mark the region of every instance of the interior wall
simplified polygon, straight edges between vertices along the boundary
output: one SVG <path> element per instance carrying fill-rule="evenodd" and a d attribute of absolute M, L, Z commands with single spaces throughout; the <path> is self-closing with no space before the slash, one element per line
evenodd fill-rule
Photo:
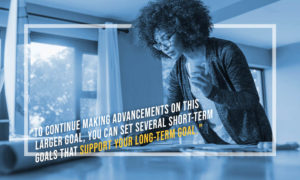
<path fill-rule="evenodd" d="M 299 96 L 300 88 L 300 79 L 299 81 L 300 73 L 300 56 L 299 51 L 300 47 L 300 43 L 297 43 L 277 48 L 277 108 L 277 142 L 286 142 L 295 141 L 299 142 L 300 133 L 298 125 L 300 125 L 299 117 L 298 113 L 300 108 L 300 94 Z"/>
<path fill-rule="evenodd" d="M 162 72 L 161 62 L 153 57 L 147 49 L 137 46 L 131 33 L 119 33 L 119 49 L 121 78 L 122 90 L 123 101 L 124 111 L 129 110 L 163 104 Z"/>
<path fill-rule="evenodd" d="M 251 46 L 240 44 L 238 44 L 238 45 L 243 52 L 247 60 L 250 67 L 253 67 L 266 69 L 271 68 L 272 64 L 272 58 L 270 53 L 268 49 L 265 49 Z"/>

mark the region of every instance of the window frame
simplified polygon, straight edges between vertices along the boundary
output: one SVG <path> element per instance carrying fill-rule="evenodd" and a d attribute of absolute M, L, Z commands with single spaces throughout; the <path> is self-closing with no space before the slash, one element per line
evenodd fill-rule
<path fill-rule="evenodd" d="M 0 104 L 1 108 L 0 113 L 0 119 L 8 119 L 7 106 L 6 107 L 5 90 L 5 86 L 4 88 L 5 83 L 5 81 L 2 88 L 2 90 L 0 90 Z M 5 42 L 6 28 L 2 27 L 0 27 L 0 69 L 4 69 L 4 52 Z M 3 105 L 4 107 L 1 106 Z"/>
<path fill-rule="evenodd" d="M 259 98 L 262 98 L 262 102 L 263 102 L 262 106 L 263 106 L 266 112 L 267 112 L 267 107 L 266 94 L 265 79 L 265 72 L 263 68 L 253 67 L 249 67 L 250 70 L 255 70 L 259 72 L 261 77 L 261 88 L 262 92 L 261 93 L 262 97 Z"/>
<path fill-rule="evenodd" d="M 5 95 L 5 81 L 1 89 L 0 90 L 0 130 L 0 141 L 7 140 L 9 140 L 9 124 L 7 108 L 6 100 Z M 4 68 L 4 52 L 5 42 L 6 28 L 4 27 L 0 27 L 0 69 L 3 70 Z"/>
<path fill-rule="evenodd" d="M 4 52 L 5 40 L 6 28 L 0 27 L 0 68 L 3 68 L 4 66 Z"/>
<path fill-rule="evenodd" d="M 80 100 L 83 98 L 93 99 L 97 99 L 97 89 L 94 91 L 83 91 L 82 88 L 82 68 L 83 54 L 98 55 L 98 42 L 90 40 L 79 39 L 75 38 L 67 37 L 45 33 L 36 32 L 32 31 L 31 33 L 30 31 L 30 42 L 45 43 L 45 44 L 60 45 L 67 46 L 73 48 L 74 48 L 74 57 L 75 61 L 74 70 L 74 83 L 75 87 L 74 88 L 75 92 L 74 97 L 75 95 L 75 116 L 76 120 L 78 120 L 82 118 L 80 114 L 81 110 Z"/>

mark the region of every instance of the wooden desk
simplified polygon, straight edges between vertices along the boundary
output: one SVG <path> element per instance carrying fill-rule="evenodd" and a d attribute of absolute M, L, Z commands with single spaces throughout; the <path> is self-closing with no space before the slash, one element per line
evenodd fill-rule
<path fill-rule="evenodd" d="M 1 180 L 10 180 L 43 179 L 47 180 L 70 179 L 74 180 L 93 179 L 140 179 L 144 180 L 151 179 L 220 179 L 228 179 L 232 180 L 239 179 L 297 179 L 300 175 L 300 151 L 278 151 L 276 157 L 188 157 L 102 157 L 96 157 L 77 160 L 42 168 L 0 177 Z"/>

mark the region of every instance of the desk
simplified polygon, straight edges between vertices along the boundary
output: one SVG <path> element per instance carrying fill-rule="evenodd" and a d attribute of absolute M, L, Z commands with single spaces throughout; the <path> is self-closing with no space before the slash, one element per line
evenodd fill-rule
<path fill-rule="evenodd" d="M 278 151 L 276 157 L 205 157 L 201 156 L 197 157 L 192 157 L 188 156 L 184 157 L 95 157 L 71 161 L 64 163 L 38 169 L 13 174 L 5 176 L 0 176 L 0 180 L 27 180 L 40 179 L 49 180 L 68 179 L 72 180 L 95 179 L 140 179 L 144 180 L 151 179 L 210 179 L 231 179 L 229 180 L 241 179 L 245 180 L 250 179 L 297 179 L 300 175 L 300 151 Z"/>

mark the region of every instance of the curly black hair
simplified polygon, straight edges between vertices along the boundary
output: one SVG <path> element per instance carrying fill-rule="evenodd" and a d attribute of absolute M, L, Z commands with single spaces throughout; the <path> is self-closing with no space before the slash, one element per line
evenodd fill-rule
<path fill-rule="evenodd" d="M 161 29 L 169 33 L 176 31 L 177 36 L 182 43 L 184 49 L 189 49 L 201 46 L 207 39 L 212 29 L 212 24 L 207 7 L 199 0 L 158 0 L 153 2 L 149 2 L 147 6 L 142 9 L 140 14 L 137 20 L 135 25 L 138 30 L 139 39 L 145 42 L 155 56 L 159 58 L 166 57 L 162 52 L 154 48 L 153 46 L 156 42 L 155 43 L 154 35 L 155 29 Z"/>

